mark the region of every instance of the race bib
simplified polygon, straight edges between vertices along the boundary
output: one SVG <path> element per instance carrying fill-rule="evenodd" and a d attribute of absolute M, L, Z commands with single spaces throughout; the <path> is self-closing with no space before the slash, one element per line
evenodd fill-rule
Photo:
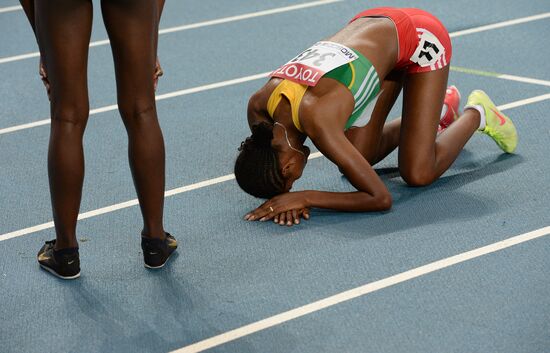
<path fill-rule="evenodd" d="M 410 60 L 415 63 L 422 67 L 426 67 L 435 65 L 438 60 L 445 54 L 445 48 L 440 42 L 437 37 L 427 30 L 418 28 L 417 30 L 420 36 L 419 44 L 415 51 Z"/>
<path fill-rule="evenodd" d="M 272 72 L 270 76 L 291 80 L 291 81 L 310 86 L 315 86 L 324 74 L 357 59 L 358 55 L 349 48 L 337 43 L 325 41 L 321 41 L 301 53 L 293 59 L 278 69 Z"/>

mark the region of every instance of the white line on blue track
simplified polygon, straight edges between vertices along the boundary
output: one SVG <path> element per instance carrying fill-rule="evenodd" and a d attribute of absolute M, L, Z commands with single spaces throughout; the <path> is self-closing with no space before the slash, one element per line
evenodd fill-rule
<path fill-rule="evenodd" d="M 176 97 L 208 90 L 247 82 L 266 77 L 270 73 L 267 72 L 234 79 L 176 91 L 157 96 L 155 100 L 159 100 Z M 487 31 L 537 20 L 550 17 L 550 13 L 545 13 L 534 16 L 524 17 L 512 20 L 484 26 L 477 27 L 457 32 L 450 33 L 451 37 L 459 35 L 465 35 L 477 33 L 481 31 Z M 49 118 L 36 121 L 12 126 L 0 129 L 0 135 L 51 124 Z M 533 84 L 549 86 L 550 81 L 511 75 L 502 75 L 494 77 L 515 81 Z M 91 109 L 89 114 L 92 115 L 116 110 L 118 105 L 114 104 L 98 108 Z M 298 5 L 303 7 L 308 4 L 310 8 L 314 4 L 325 3 L 328 1 L 334 2 L 344 0 L 327 0 L 325 1 L 320 1 Z M 284 8 L 282 8 L 266 11 L 273 11 L 282 9 Z M 285 11 L 290 11 L 287 6 Z M 0 59 L 1 64 L 3 59 Z"/>
<path fill-rule="evenodd" d="M 214 185 L 235 179 L 233 174 L 226 175 L 173 189 L 166 191 L 164 196 L 168 197 Z M 78 219 L 80 220 L 93 217 L 100 215 L 135 206 L 139 204 L 137 199 L 133 199 L 125 202 L 119 203 L 83 213 L 79 214 Z M 0 242 L 10 239 L 15 238 L 34 233 L 55 227 L 53 221 L 49 222 L 7 233 L 0 235 Z M 521 100 L 498 106 L 498 109 L 505 110 L 540 102 L 546 100 L 550 100 L 550 93 Z M 309 159 L 313 159 L 321 157 L 321 153 L 317 152 L 310 155 Z"/>
<path fill-rule="evenodd" d="M 261 320 L 195 343 L 174 351 L 170 353 L 190 353 L 201 352 L 278 325 L 333 306 L 416 278 L 492 253 L 529 241 L 546 236 L 550 234 L 550 226 L 542 228 L 465 252 L 396 274 L 392 276 L 351 289 Z"/>
<path fill-rule="evenodd" d="M 0 13 L 4 13 L 17 11 L 22 10 L 22 7 L 19 5 L 14 5 L 16 6 L 12 6 L 0 8 Z"/>
<path fill-rule="evenodd" d="M 345 1 L 343 0 L 317 0 L 319 1 L 308 2 L 300 4 L 276 8 L 238 15 L 184 25 L 166 28 L 159 30 L 159 35 L 210 26 L 237 21 L 287 12 L 310 8 Z M 41 56 L 39 52 L 32 52 L 8 57 L 0 58 L 0 64 L 3 64 L 37 57 Z M 95 47 L 109 44 L 109 40 L 107 39 L 95 41 L 90 43 L 89 47 Z"/>

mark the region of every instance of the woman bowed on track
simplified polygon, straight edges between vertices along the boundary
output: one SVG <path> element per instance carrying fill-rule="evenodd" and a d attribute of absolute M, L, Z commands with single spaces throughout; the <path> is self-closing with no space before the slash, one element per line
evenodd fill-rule
<path fill-rule="evenodd" d="M 241 188 L 253 196 L 270 199 L 244 217 L 250 221 L 264 221 L 272 219 L 282 225 L 298 224 L 301 217 L 308 218 L 310 207 L 359 212 L 388 210 L 392 204 L 391 195 L 372 167 L 398 147 L 398 165 L 401 176 L 410 186 L 423 186 L 431 184 L 447 170 L 476 130 L 489 135 L 507 153 L 513 152 L 517 144 L 517 134 L 512 121 L 501 113 L 483 91 L 472 91 L 462 115 L 457 117 L 459 94 L 454 86 L 446 90 L 452 51 L 451 42 L 447 31 L 438 19 L 423 10 L 406 8 L 376 8 L 360 13 L 343 29 L 325 41 L 319 42 L 274 72 L 271 78 L 249 101 L 248 122 L 253 135 L 242 142 L 235 166 L 236 179 Z M 317 191 L 290 192 L 294 181 L 301 177 L 310 151 L 303 144 L 308 137 L 325 156 L 338 166 L 357 191 L 344 193 Z M 403 94 L 402 118 L 384 123 L 401 90 Z"/>
<path fill-rule="evenodd" d="M 76 230 L 84 173 L 83 136 L 89 113 L 87 78 L 87 62 L 93 12 L 91 0 L 56 0 L 44 1 L 20 0 L 33 28 L 41 52 L 41 72 L 51 101 L 51 127 L 48 157 L 48 171 L 56 240 L 46 242 L 38 254 L 38 262 L 42 268 L 61 278 L 72 279 L 80 276 L 80 265 Z M 163 229 L 163 215 L 165 172 L 164 143 L 156 112 L 154 89 L 159 74 L 156 59 L 159 21 L 164 0 L 101 0 L 103 19 L 109 36 L 115 65 L 118 105 L 129 139 L 128 151 L 131 170 L 139 201 L 144 223 L 141 235 L 145 266 L 152 268 L 162 267 L 177 246 L 176 240 Z"/>

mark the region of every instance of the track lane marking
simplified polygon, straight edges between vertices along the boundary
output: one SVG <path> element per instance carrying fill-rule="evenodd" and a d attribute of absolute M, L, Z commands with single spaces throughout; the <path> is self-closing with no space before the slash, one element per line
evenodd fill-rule
<path fill-rule="evenodd" d="M 22 7 L 19 5 L 14 5 L 16 6 L 11 6 L 0 8 L 0 13 L 4 13 L 16 11 L 22 10 Z"/>
<path fill-rule="evenodd" d="M 546 12 L 535 15 L 514 19 L 481 26 L 469 29 L 454 32 L 450 33 L 450 37 L 454 38 L 475 33 L 478 33 L 495 29 L 507 27 L 539 20 L 550 18 L 550 12 Z"/>
<path fill-rule="evenodd" d="M 171 27 L 159 30 L 159 35 L 183 31 L 193 29 L 221 24 L 253 18 L 286 12 L 340 2 L 345 0 L 320 0 L 313 2 L 289 6 L 239 15 L 199 22 L 191 24 Z M 450 33 L 451 38 L 497 29 L 544 19 L 550 17 L 550 12 L 539 14 L 505 21 Z M 0 64 L 19 61 L 39 57 L 39 51 L 0 58 Z M 95 41 L 90 43 L 89 47 L 95 47 L 110 44 L 108 39 Z"/>
<path fill-rule="evenodd" d="M 195 87 L 162 94 L 155 97 L 156 101 L 182 96 L 210 90 L 230 86 L 235 85 L 268 77 L 269 72 L 257 74 L 243 77 Z M 44 119 L 38 121 L 22 124 L 0 129 L 0 135 L 28 129 L 40 126 L 49 125 L 52 121 L 49 119 Z M 90 116 L 106 112 L 118 110 L 118 104 L 114 104 L 98 108 L 91 109 L 89 113 Z"/>
<path fill-rule="evenodd" d="M 156 96 L 154 100 L 159 101 L 171 98 L 183 96 L 201 92 L 230 86 L 244 83 L 268 77 L 271 72 L 265 72 L 257 74 L 218 82 L 170 92 Z M 452 71 L 475 75 L 491 77 L 495 78 L 545 86 L 550 86 L 550 81 L 536 79 L 512 75 L 502 74 L 466 68 L 461 67 L 451 66 Z M 6 134 L 51 124 L 51 119 L 44 119 L 33 122 L 16 125 L 4 128 L 0 128 L 0 135 Z M 118 105 L 114 104 L 98 108 L 91 109 L 89 113 L 90 116 L 106 112 L 118 110 Z"/>
<path fill-rule="evenodd" d="M 494 72 L 472 69 L 463 67 L 455 66 L 451 66 L 450 69 L 451 71 L 469 74 L 490 77 L 506 80 L 519 82 L 550 87 L 550 81 L 546 80 L 532 78 L 513 75 L 503 74 Z"/>
<path fill-rule="evenodd" d="M 304 316 L 366 295 L 440 270 L 489 254 L 509 248 L 525 242 L 546 236 L 550 234 L 550 225 L 530 232 L 521 234 L 510 238 L 439 260 L 360 286 L 322 299 L 252 323 L 220 334 L 173 351 L 170 353 L 190 353 L 201 352 L 258 332 Z"/>
<path fill-rule="evenodd" d="M 176 188 L 165 191 L 165 196 L 168 197 L 214 185 L 234 179 L 234 174 L 228 174 L 223 176 Z M 120 203 L 79 214 L 78 218 L 79 220 L 89 218 L 108 213 L 138 205 L 138 199 L 135 199 Z M 10 239 L 34 233 L 55 227 L 52 221 L 49 222 L 7 233 L 0 235 L 0 242 Z M 539 102 L 550 99 L 550 93 L 542 95 L 520 100 L 502 105 L 498 106 L 498 109 L 505 110 Z M 310 154 L 309 158 L 310 160 L 323 156 L 320 152 Z"/>
<path fill-rule="evenodd" d="M 320 0 L 316 1 L 287 6 L 238 15 L 199 22 L 190 24 L 171 27 L 159 30 L 159 35 L 210 26 L 249 19 L 253 18 L 267 16 L 287 12 L 310 8 L 345 1 L 343 0 Z M 41 53 L 37 52 L 32 52 L 6 57 L 0 58 L 0 64 L 19 61 L 39 57 Z M 107 39 L 95 41 L 90 43 L 89 47 L 96 47 L 106 45 L 111 42 Z"/>

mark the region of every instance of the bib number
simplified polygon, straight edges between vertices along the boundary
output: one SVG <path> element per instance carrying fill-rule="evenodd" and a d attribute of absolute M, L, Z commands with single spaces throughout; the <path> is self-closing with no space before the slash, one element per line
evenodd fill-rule
<path fill-rule="evenodd" d="M 358 55 L 349 48 L 339 44 L 331 42 L 321 41 L 307 49 L 278 69 L 271 73 L 270 77 L 277 77 L 290 80 L 302 84 L 313 86 L 317 84 L 324 74 L 357 59 Z"/>
<path fill-rule="evenodd" d="M 410 60 L 415 63 L 422 67 L 426 67 L 435 65 L 438 60 L 445 54 L 445 50 L 443 46 L 435 35 L 426 30 L 416 29 L 421 33 L 420 40 L 419 44 L 415 51 Z"/>

